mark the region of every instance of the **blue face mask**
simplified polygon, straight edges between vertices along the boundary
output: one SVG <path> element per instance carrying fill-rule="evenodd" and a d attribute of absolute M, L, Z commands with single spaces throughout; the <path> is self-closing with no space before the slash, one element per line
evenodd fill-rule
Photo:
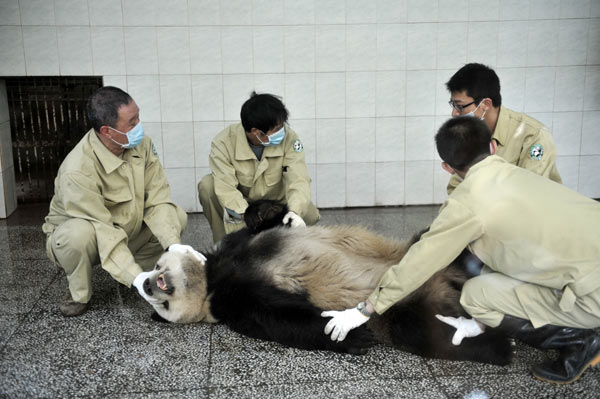
<path fill-rule="evenodd" d="M 144 137 L 144 129 L 140 121 L 136 126 L 126 133 L 120 131 L 111 127 L 108 128 L 119 133 L 127 136 L 128 142 L 127 144 L 122 144 L 118 142 L 111 138 L 112 141 L 120 145 L 122 148 L 127 149 L 136 148 L 134 147 L 138 146 Z"/>
<path fill-rule="evenodd" d="M 282 128 L 278 131 L 268 136 L 267 135 L 268 141 L 268 142 L 261 142 L 263 146 L 273 146 L 278 145 L 282 142 L 285 137 L 285 129 L 282 125 Z"/>
<path fill-rule="evenodd" d="M 479 107 L 481 105 L 481 101 L 477 106 L 476 109 L 468 113 L 463 115 L 464 116 L 476 117 L 475 116 L 475 112 Z M 486 110 L 485 110 L 480 120 L 484 120 L 485 114 L 488 111 Z"/>

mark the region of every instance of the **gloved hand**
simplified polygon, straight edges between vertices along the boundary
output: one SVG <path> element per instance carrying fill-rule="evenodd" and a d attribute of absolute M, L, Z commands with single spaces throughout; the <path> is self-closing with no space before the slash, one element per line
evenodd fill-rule
<path fill-rule="evenodd" d="M 286 226 L 290 221 L 291 227 L 306 227 L 306 225 L 304 221 L 300 216 L 295 213 L 291 211 L 289 211 L 284 217 L 282 223 Z"/>
<path fill-rule="evenodd" d="M 344 340 L 349 332 L 353 329 L 358 327 L 367 322 L 369 318 L 361 313 L 356 307 L 351 309 L 347 309 L 343 311 L 323 311 L 321 314 L 322 317 L 332 317 L 332 318 L 325 327 L 324 331 L 326 335 L 331 334 L 331 340 L 340 342 Z"/>
<path fill-rule="evenodd" d="M 177 244 L 173 244 L 168 247 L 168 252 L 173 252 L 185 254 L 186 253 L 191 253 L 196 259 L 202 263 L 205 263 L 207 259 L 204 255 L 199 252 L 195 250 L 190 246 L 189 245 Z"/>
<path fill-rule="evenodd" d="M 454 335 L 452 339 L 452 344 L 458 346 L 462 342 L 463 338 L 470 337 L 474 337 L 479 335 L 484 332 L 484 328 L 482 328 L 478 322 L 474 319 L 467 319 L 461 316 L 462 317 L 456 318 L 437 314 L 434 316 L 441 321 L 456 328 L 457 330 Z"/>

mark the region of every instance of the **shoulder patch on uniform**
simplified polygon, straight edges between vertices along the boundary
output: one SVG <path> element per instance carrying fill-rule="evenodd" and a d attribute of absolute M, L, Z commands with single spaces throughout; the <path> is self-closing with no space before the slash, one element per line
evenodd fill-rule
<path fill-rule="evenodd" d="M 301 139 L 296 139 L 293 144 L 293 148 L 295 152 L 302 152 L 303 150 L 303 145 L 300 140 Z"/>
<path fill-rule="evenodd" d="M 541 160 L 544 154 L 544 150 L 542 145 L 540 144 L 535 144 L 530 147 L 529 152 L 530 158 L 534 160 Z"/>
<path fill-rule="evenodd" d="M 152 150 L 153 154 L 157 157 L 159 157 L 158 153 L 154 145 L 154 143 L 152 143 Z"/>

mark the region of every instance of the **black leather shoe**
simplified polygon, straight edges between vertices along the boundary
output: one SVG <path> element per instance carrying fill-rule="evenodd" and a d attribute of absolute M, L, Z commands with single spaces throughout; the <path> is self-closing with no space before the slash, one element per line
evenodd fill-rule
<path fill-rule="evenodd" d="M 78 316 L 86 312 L 89 306 L 88 303 L 75 302 L 72 298 L 70 291 L 69 290 L 62 300 L 59 306 L 60 311 L 64 316 L 69 317 Z"/>
<path fill-rule="evenodd" d="M 559 358 L 555 361 L 548 361 L 542 364 L 532 367 L 532 372 L 535 377 L 543 381 L 559 384 L 568 384 L 578 380 L 588 367 L 594 366 L 600 362 L 600 337 L 592 330 L 563 328 L 562 334 L 563 341 L 566 347 L 560 350 Z M 564 342 L 568 336 L 569 342 Z"/>

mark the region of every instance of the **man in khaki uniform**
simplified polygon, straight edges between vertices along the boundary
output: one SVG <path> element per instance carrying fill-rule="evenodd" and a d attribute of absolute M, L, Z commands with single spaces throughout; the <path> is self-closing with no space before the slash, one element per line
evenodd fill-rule
<path fill-rule="evenodd" d="M 342 312 L 326 312 L 325 316 L 334 316 L 326 328 L 326 334 L 333 330 L 332 339 L 344 339 L 348 331 L 366 322 L 372 312 L 383 313 L 396 302 L 406 297 L 459 255 L 466 246 L 487 265 L 482 274 L 467 281 L 462 290 L 461 305 L 474 319 L 455 318 L 439 316 L 441 320 L 458 328 L 452 343 L 459 345 L 462 338 L 479 335 L 486 326 L 498 328 L 506 334 L 541 349 L 558 349 L 561 355 L 557 361 L 534 366 L 533 375 L 548 382 L 567 383 L 577 380 L 586 368 L 600 362 L 600 338 L 592 329 L 600 326 L 600 204 L 561 185 L 509 163 L 495 154 L 496 145 L 488 128 L 476 118 L 460 117 L 446 121 L 435 137 L 444 170 L 461 175 L 464 180 L 451 194 L 427 233 L 411 247 L 401 262 L 388 270 L 366 302 Z"/>
<path fill-rule="evenodd" d="M 554 141 L 548 128 L 538 121 L 525 114 L 513 111 L 501 105 L 500 83 L 495 71 L 484 65 L 476 63 L 469 63 L 456 72 L 446 84 L 447 89 L 452 94 L 449 103 L 452 107 L 452 116 L 469 115 L 483 120 L 492 133 L 497 146 L 496 154 L 512 164 L 532 171 L 559 183 L 563 183 L 555 165 L 556 153 Z M 452 192 L 462 180 L 458 175 L 453 174 L 447 186 L 448 195 Z"/>
<path fill-rule="evenodd" d="M 126 92 L 114 87 L 102 87 L 92 94 L 87 103 L 87 115 L 93 127 L 64 159 L 55 180 L 55 194 L 51 202 L 49 213 L 42 228 L 47 235 L 46 249 L 49 258 L 66 272 L 70 291 L 61 302 L 60 309 L 65 316 L 76 316 L 86 311 L 92 294 L 92 265 L 101 263 L 103 269 L 110 273 L 114 279 L 129 287 L 136 276 L 144 270 L 151 270 L 165 248 L 178 243 L 187 223 L 187 214 L 171 201 L 169 185 L 150 138 L 144 136 L 137 104 Z"/>
<path fill-rule="evenodd" d="M 214 242 L 220 241 L 224 235 L 245 227 L 243 216 L 249 202 L 264 199 L 276 200 L 287 204 L 289 212 L 284 219 L 284 223 L 291 223 L 292 227 L 311 225 L 317 222 L 320 217 L 318 210 L 311 202 L 310 181 L 306 166 L 302 143 L 295 132 L 287 124 L 288 112 L 283 103 L 273 95 L 252 93 L 251 97 L 243 105 L 241 111 L 241 124 L 231 125 L 219 133 L 212 142 L 209 161 L 212 174 L 205 176 L 198 185 L 199 199 L 206 217 L 212 229 Z"/>

